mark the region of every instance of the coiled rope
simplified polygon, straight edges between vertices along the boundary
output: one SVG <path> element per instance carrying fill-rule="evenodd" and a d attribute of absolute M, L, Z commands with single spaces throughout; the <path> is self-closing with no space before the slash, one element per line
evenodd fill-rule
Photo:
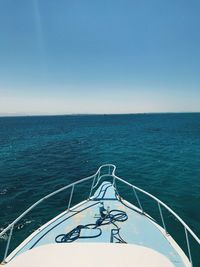
<path fill-rule="evenodd" d="M 119 210 L 112 210 L 107 213 L 108 214 L 101 213 L 101 216 L 95 223 L 83 225 L 79 225 L 66 234 L 61 234 L 56 237 L 55 240 L 56 243 L 69 243 L 73 242 L 78 239 L 89 238 L 94 238 L 99 237 L 102 233 L 100 226 L 111 224 L 113 224 L 118 230 L 118 234 L 120 228 L 118 227 L 116 223 L 119 222 L 123 222 L 127 220 L 128 218 L 128 214 L 127 216 L 126 212 Z M 96 235 L 84 236 L 81 235 L 81 230 L 84 229 L 98 229 L 98 233 Z M 124 242 L 126 241 L 122 240 L 123 243 L 126 243 Z"/>

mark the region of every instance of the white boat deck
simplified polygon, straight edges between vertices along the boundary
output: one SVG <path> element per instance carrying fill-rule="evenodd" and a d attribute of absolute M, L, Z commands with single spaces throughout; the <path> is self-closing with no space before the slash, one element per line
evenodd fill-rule
<path fill-rule="evenodd" d="M 8 256 L 6 260 L 9 261 L 16 256 L 31 249 L 39 247 L 43 245 L 51 244 L 55 244 L 56 237 L 61 234 L 66 234 L 79 225 L 95 224 L 98 219 L 101 218 L 99 209 L 103 201 L 104 209 L 124 211 L 128 217 L 127 221 L 110 223 L 91 229 L 82 229 L 80 233 L 80 238 L 74 239 L 73 244 L 78 243 L 122 243 L 117 246 L 128 246 L 123 242 L 141 247 L 150 249 L 168 259 L 173 266 L 178 267 L 191 266 L 187 258 L 181 249 L 169 235 L 165 233 L 165 231 L 149 217 L 142 213 L 134 206 L 128 202 L 120 201 L 117 197 L 115 190 L 111 183 L 107 182 L 103 182 L 90 200 L 85 201 L 67 211 L 64 212 L 52 220 L 36 231 L 30 236 L 15 250 Z M 56 245 L 61 247 L 64 243 Z M 57 240 L 62 240 L 59 236 Z M 70 253 L 70 251 L 67 252 L 67 247 L 66 249 L 66 253 Z M 101 235 L 99 228 L 102 230 Z"/>
<path fill-rule="evenodd" d="M 79 243 L 75 243 L 71 244 L 52 244 L 39 247 L 33 250 L 30 250 L 21 255 L 6 265 L 9 267 L 42 267 L 46 266 L 51 267 L 55 267 L 59 265 L 59 267 L 65 267 L 69 265 L 75 267 L 108 267 L 112 266 L 119 267 L 132 267 L 134 262 L 134 266 L 141 267 L 173 267 L 173 265 L 166 257 L 159 253 L 151 249 L 135 245 L 125 244 L 127 245 L 114 244 L 106 243 L 108 244 L 100 243 L 88 243 L 83 245 Z"/>

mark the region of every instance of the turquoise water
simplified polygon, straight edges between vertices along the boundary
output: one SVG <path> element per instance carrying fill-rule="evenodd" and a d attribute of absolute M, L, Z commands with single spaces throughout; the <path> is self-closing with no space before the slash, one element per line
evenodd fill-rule
<path fill-rule="evenodd" d="M 154 194 L 167 204 L 179 214 L 198 236 L 200 236 L 200 215 L 199 211 L 200 203 L 200 113 L 194 114 L 163 114 L 82 116 L 65 116 L 0 118 L 0 228 L 4 227 L 30 205 L 44 195 L 66 184 L 94 173 L 99 166 L 106 163 L 111 163 L 117 165 L 117 175 Z M 35 218 L 23 222 L 17 229 L 35 226 Z M 40 209 L 37 213 L 38 217 L 42 214 L 48 218 L 53 214 L 51 209 L 46 209 L 44 214 Z M 154 204 L 142 198 L 148 211 L 151 210 Z M 170 227 L 177 233 L 179 239 L 181 232 L 176 232 L 176 222 L 171 220 Z M 126 198 L 131 198 L 130 192 L 125 192 L 122 187 L 122 192 Z M 79 197 L 84 193 L 80 190 Z M 198 257 L 196 252 L 196 262 Z M 13 240 L 17 242 L 17 238 Z"/>

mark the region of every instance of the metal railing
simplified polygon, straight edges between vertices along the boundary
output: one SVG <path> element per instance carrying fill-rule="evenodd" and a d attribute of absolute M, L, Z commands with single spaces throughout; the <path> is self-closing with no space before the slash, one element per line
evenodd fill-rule
<path fill-rule="evenodd" d="M 66 190 L 70 188 L 71 190 L 67 207 L 67 211 L 69 211 L 71 206 L 71 202 L 74 194 L 74 190 L 76 185 L 92 180 L 92 182 L 87 201 L 92 200 L 92 195 L 94 190 L 103 178 L 110 177 L 115 188 L 118 193 L 116 185 L 116 180 L 120 181 L 125 185 L 131 188 L 133 191 L 138 204 L 139 209 L 143 215 L 147 215 L 139 197 L 137 192 L 143 193 L 145 195 L 156 201 L 158 208 L 160 217 L 162 224 L 161 226 L 167 234 L 167 229 L 165 221 L 162 210 L 164 208 L 177 219 L 184 228 L 185 236 L 190 263 L 192 267 L 193 265 L 192 254 L 188 234 L 190 234 L 196 242 L 200 245 L 200 240 L 194 233 L 190 228 L 176 213 L 164 203 L 156 197 L 142 189 L 133 185 L 130 183 L 115 175 L 116 166 L 111 164 L 105 164 L 100 167 L 95 174 L 70 184 L 59 189 L 47 195 L 36 202 L 25 211 L 3 230 L 0 234 L 0 238 L 4 236 L 8 232 L 9 232 L 5 249 L 3 260 L 4 264 L 8 262 L 7 259 L 9 256 L 7 257 L 12 237 L 13 233 L 14 227 L 22 218 L 36 207 L 45 200 L 46 200 L 57 194 Z"/>
<path fill-rule="evenodd" d="M 5 249 L 3 258 L 2 263 L 7 263 L 7 258 L 10 245 L 12 236 L 13 234 L 14 226 L 26 215 L 34 209 L 40 204 L 44 201 L 68 189 L 71 189 L 71 191 L 69 199 L 67 206 L 67 211 L 69 211 L 71 206 L 71 202 L 73 197 L 75 186 L 82 184 L 87 181 L 92 180 L 92 184 L 90 190 L 89 195 L 87 200 L 89 200 L 92 194 L 92 192 L 96 185 L 95 184 L 96 180 L 98 183 L 101 178 L 109 175 L 114 174 L 115 168 L 116 168 L 114 165 L 110 164 L 107 164 L 100 166 L 96 173 L 90 176 L 77 181 L 61 188 L 47 195 L 36 202 L 32 205 L 26 210 L 10 224 L 0 233 L 0 238 L 1 238 L 6 234 L 8 233 L 7 243 Z M 106 174 L 104 170 L 105 169 L 107 170 Z M 9 253 L 12 254 L 12 253 L 13 252 Z"/>
<path fill-rule="evenodd" d="M 146 195 L 152 199 L 156 201 L 156 203 L 157 203 L 161 221 L 162 222 L 162 226 L 166 233 L 168 233 L 162 210 L 163 209 L 161 207 L 165 208 L 168 212 L 174 216 L 184 228 L 185 236 L 187 247 L 189 258 L 189 260 L 191 264 L 191 266 L 193 266 L 193 262 L 192 257 L 190 244 L 188 236 L 188 233 L 192 236 L 195 241 L 200 245 L 200 240 L 185 222 L 169 207 L 164 203 L 156 197 L 144 190 L 131 184 L 128 182 L 118 177 L 117 177 L 114 173 L 113 178 L 119 181 L 133 189 L 134 194 L 139 206 L 142 213 L 144 213 L 145 212 L 141 204 L 141 202 L 138 196 L 137 191 L 138 191 Z"/>

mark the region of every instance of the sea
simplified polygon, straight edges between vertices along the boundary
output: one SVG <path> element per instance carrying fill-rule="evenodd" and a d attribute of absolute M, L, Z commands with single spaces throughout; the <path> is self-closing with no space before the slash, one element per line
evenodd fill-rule
<path fill-rule="evenodd" d="M 199 237 L 200 235 L 200 113 L 168 113 L 164 114 L 138 114 L 116 115 L 80 115 L 46 116 L 0 117 L 0 231 L 37 200 L 49 193 L 67 184 L 95 173 L 100 165 L 110 163 L 116 165 L 116 175 L 149 192 L 164 202 L 178 214 Z M 66 198 L 68 194 L 56 197 L 55 201 L 49 200 L 48 204 L 43 204 L 33 213 L 16 224 L 11 242 L 11 249 L 23 240 L 32 231 L 59 212 L 65 209 L 67 204 Z M 169 233 L 174 234 L 177 240 L 187 253 L 187 246 L 183 227 L 169 214 L 163 210 L 164 219 Z M 158 207 L 150 200 L 141 195 L 141 200 L 143 207 L 150 215 L 159 217 Z M 189 238 L 194 263 L 194 267 L 200 267 L 200 257 L 199 248 L 189 234 Z M 73 202 L 79 201 L 88 192 L 87 188 L 79 188 Z M 124 188 L 120 184 L 123 197 L 131 201 L 134 196 L 133 192 Z M 0 255 L 2 258 L 4 245 L 9 236 L 5 235 L 0 240 Z"/>

